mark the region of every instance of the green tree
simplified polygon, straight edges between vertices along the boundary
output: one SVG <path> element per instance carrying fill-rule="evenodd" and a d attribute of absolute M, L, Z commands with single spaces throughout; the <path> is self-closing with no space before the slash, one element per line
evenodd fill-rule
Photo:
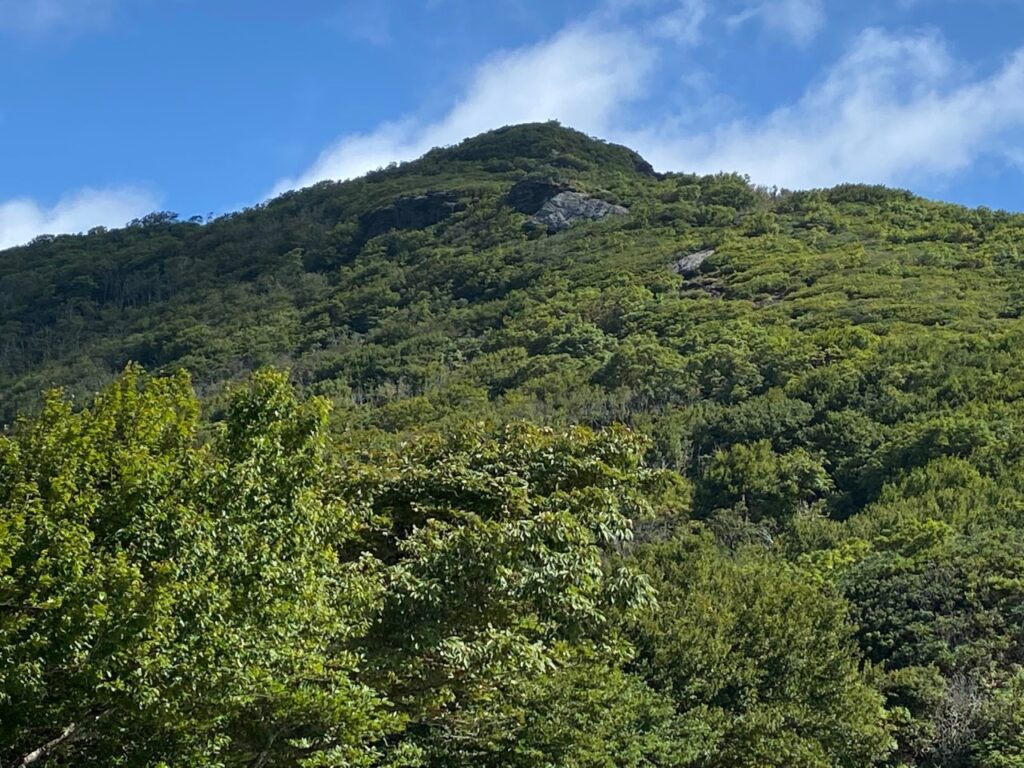
<path fill-rule="evenodd" d="M 350 468 L 345 493 L 365 510 L 371 524 L 359 546 L 384 574 L 379 615 L 353 648 L 365 658 L 361 678 L 383 691 L 407 720 L 410 739 L 450 745 L 449 758 L 484 747 L 476 714 L 518 697 L 517 688 L 569 661 L 581 649 L 605 659 L 619 658 L 624 649 L 611 619 L 612 612 L 640 609 L 652 598 L 646 579 L 631 569 L 610 567 L 606 552 L 632 538 L 632 518 L 648 513 L 641 487 L 644 442 L 622 429 L 595 433 L 582 428 L 563 433 L 516 424 L 494 438 L 480 432 L 420 439 L 398 451 L 375 455 Z"/>
<path fill-rule="evenodd" d="M 983 734 L 973 746 L 978 768 L 1021 768 L 1024 764 L 1024 672 L 1018 671 L 1016 675 L 1009 680 L 1007 684 L 996 691 L 985 713 L 987 722 Z"/>
<path fill-rule="evenodd" d="M 639 652 L 637 670 L 654 689 L 665 693 L 674 703 L 686 731 L 706 730 L 700 756 L 685 764 L 701 768 L 730 768 L 734 766 L 774 766 L 790 768 L 864 768 L 886 756 L 892 746 L 881 698 L 860 668 L 844 604 L 786 565 L 772 560 L 759 549 L 745 549 L 734 555 L 723 553 L 703 535 L 641 548 L 638 558 L 659 592 L 659 609 L 637 627 L 635 638 Z"/>
<path fill-rule="evenodd" d="M 198 406 L 186 376 L 149 380 L 133 369 L 79 413 L 53 393 L 38 419 L 22 421 L 10 437 L 0 439 L 0 506 L 6 511 L 0 531 L 0 725 L 3 763 L 209 766 L 276 763 L 324 750 L 343 764 L 361 764 L 373 754 L 368 746 L 391 726 L 376 694 L 350 677 L 357 659 L 330 650 L 360 626 L 360 604 L 373 600 L 376 585 L 324 544 L 351 536 L 354 520 L 345 506 L 326 497 L 323 489 L 325 404 L 316 400 L 300 405 L 282 375 L 262 374 L 233 398 L 226 420 L 209 445 L 198 443 Z"/>
<path fill-rule="evenodd" d="M 185 376 L 150 379 L 133 368 L 78 413 L 55 392 L 37 418 L 23 420 L 0 445 L 0 648 L 0 758 L 4 763 L 219 766 L 410 764 L 436 753 L 457 761 L 484 748 L 473 712 L 497 714 L 543 688 L 543 677 L 581 657 L 612 668 L 627 653 L 612 616 L 649 605 L 651 590 L 640 573 L 610 565 L 606 554 L 631 538 L 632 517 L 645 514 L 643 441 L 624 430 L 555 432 L 521 425 L 493 437 L 479 431 L 420 439 L 400 449 L 361 455 L 333 450 L 326 439 L 327 403 L 318 399 L 300 401 L 282 373 L 261 373 L 231 394 L 222 420 L 203 441 L 198 403 Z"/>
<path fill-rule="evenodd" d="M 801 447 L 782 454 L 776 453 L 767 439 L 748 444 L 739 443 L 726 450 L 717 451 L 712 457 L 698 487 L 698 503 L 707 515 L 717 509 L 739 509 L 743 516 L 753 522 L 770 521 L 783 524 L 803 507 L 824 496 L 832 489 L 831 480 L 819 460 Z"/>

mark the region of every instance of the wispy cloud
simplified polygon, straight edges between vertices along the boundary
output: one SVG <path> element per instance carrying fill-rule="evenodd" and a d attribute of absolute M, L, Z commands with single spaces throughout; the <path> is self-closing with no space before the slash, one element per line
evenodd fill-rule
<path fill-rule="evenodd" d="M 708 19 L 710 13 L 706 0 L 679 0 L 678 4 L 672 9 L 657 17 L 651 24 L 648 31 L 651 36 L 687 45 L 695 45 L 700 41 L 704 22 Z"/>
<path fill-rule="evenodd" d="M 703 172 L 740 171 L 761 183 L 798 188 L 825 186 L 847 181 L 912 185 L 951 178 L 970 169 L 980 157 L 1000 153 L 1008 166 L 1024 157 L 1024 48 L 1008 57 L 995 71 L 978 75 L 972 67 L 956 59 L 939 33 L 893 34 L 880 29 L 866 29 L 794 99 L 766 112 L 742 118 L 742 107 L 726 90 L 703 86 L 645 106 L 647 125 L 637 130 L 634 103 L 674 76 L 665 70 L 669 46 L 708 44 L 709 24 L 759 22 L 777 29 L 796 43 L 809 42 L 825 22 L 821 0 L 760 0 L 747 4 L 749 18 L 741 22 L 702 0 L 607 0 L 604 12 L 535 46 L 496 55 L 481 64 L 466 89 L 443 118 L 426 124 L 409 118 L 386 124 L 369 133 L 342 137 L 300 176 L 277 183 L 274 193 L 327 178 L 345 179 L 504 124 L 555 118 L 566 124 L 638 148 L 658 169 Z M 707 104 L 732 104 L 729 110 L 707 110 Z"/>
<path fill-rule="evenodd" d="M 763 118 L 729 123 L 697 134 L 679 134 L 672 124 L 628 137 L 658 167 L 701 171 L 740 170 L 758 181 L 797 188 L 829 185 L 845 181 L 908 183 L 952 174 L 965 169 L 1007 135 L 1024 133 L 1024 49 L 1011 55 L 997 71 L 987 76 L 964 82 L 957 75 L 966 70 L 953 59 L 942 39 L 932 34 L 898 37 L 879 30 L 866 30 L 818 84 L 808 89 L 796 103 L 782 106 Z"/>
<path fill-rule="evenodd" d="M 618 110 L 642 95 L 654 60 L 653 52 L 643 39 L 630 30 L 602 31 L 586 26 L 568 28 L 553 38 L 533 46 L 494 55 L 478 67 L 466 91 L 440 120 L 424 124 L 411 119 L 384 124 L 371 133 L 344 137 L 323 152 L 313 165 L 297 177 L 279 181 L 272 194 L 326 179 L 348 179 L 392 162 L 414 158 L 432 147 L 450 144 L 469 136 L 506 124 L 557 119 L 589 132 L 607 133 Z"/>
<path fill-rule="evenodd" d="M 83 232 L 96 226 L 120 226 L 157 208 L 159 201 L 149 192 L 132 188 L 109 188 L 105 189 L 84 189 L 65 197 L 52 207 L 46 207 L 30 199 L 17 199 L 0 202 L 0 249 L 22 244 L 41 234 L 59 234 Z"/>
<path fill-rule="evenodd" d="M 825 21 L 821 0 L 744 0 L 745 14 L 723 18 L 723 9 L 704 0 L 606 0 L 589 19 L 565 29 L 548 40 L 532 46 L 496 54 L 480 64 L 466 89 L 442 118 L 428 123 L 409 117 L 383 123 L 369 133 L 342 136 L 299 175 L 277 181 L 271 195 L 326 179 L 349 179 L 390 163 L 415 158 L 432 147 L 454 143 L 464 138 L 505 124 L 553 119 L 591 133 L 609 137 L 626 136 L 624 114 L 652 85 L 660 52 L 669 47 L 694 48 L 704 41 L 705 27 L 717 13 L 719 22 L 734 25 L 756 20 L 802 43 L 807 43 Z M 691 122 L 678 115 L 664 117 L 660 125 L 685 125 Z M 707 93 L 707 103 L 726 104 L 728 95 Z M 679 134 L 660 139 L 659 150 L 678 143 Z M 704 112 L 702 105 L 690 105 L 690 116 Z M 697 66 L 688 73 L 690 80 L 701 76 Z"/>
<path fill-rule="evenodd" d="M 786 36 L 799 45 L 805 45 L 811 42 L 824 25 L 826 20 L 823 0 L 759 0 L 727 19 L 727 24 L 733 28 L 756 20 L 768 29 Z"/>

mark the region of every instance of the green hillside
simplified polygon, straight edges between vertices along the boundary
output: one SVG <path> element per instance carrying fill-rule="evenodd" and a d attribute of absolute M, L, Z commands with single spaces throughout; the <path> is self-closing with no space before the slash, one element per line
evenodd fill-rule
<path fill-rule="evenodd" d="M 0 422 L 9 424 L 0 452 L 0 646 L 11 649 L 0 668 L 0 765 L 14 762 L 73 723 L 85 731 L 41 755 L 39 765 L 584 766 L 1020 768 L 1024 758 L 1024 215 L 946 205 L 883 187 L 853 185 L 799 192 L 754 187 L 740 175 L 658 174 L 636 153 L 551 123 L 507 127 L 345 183 L 326 182 L 208 222 L 157 212 L 122 229 L 48 238 L 0 253 Z"/>

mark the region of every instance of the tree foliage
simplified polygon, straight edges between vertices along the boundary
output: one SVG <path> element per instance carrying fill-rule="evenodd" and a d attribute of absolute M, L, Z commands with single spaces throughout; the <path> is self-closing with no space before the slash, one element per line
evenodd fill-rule
<path fill-rule="evenodd" d="M 327 182 L 209 222 L 159 211 L 119 229 L 43 238 L 0 257 L 0 471 L 0 763 L 35 755 L 35 764 L 554 766 L 878 765 L 905 768 L 1004 768 L 1019 764 L 1024 504 L 1024 290 L 1020 253 L 1024 216 L 926 201 L 908 192 L 858 184 L 797 192 L 757 188 L 741 175 L 657 174 L 634 152 L 550 123 L 507 127 L 345 183 Z M 628 208 L 628 213 L 551 233 L 531 227 L 522 200 L 542 190 L 571 190 Z M 39 406 L 38 391 L 63 385 Z"/>
<path fill-rule="evenodd" d="M 463 744 L 476 729 L 463 713 L 512 697 L 555 668 L 570 668 L 574 655 L 612 659 L 621 653 L 611 618 L 615 611 L 640 610 L 651 592 L 640 574 L 607 564 L 602 551 L 629 538 L 631 516 L 643 512 L 639 442 L 624 431 L 556 433 L 522 425 L 494 438 L 480 432 L 426 439 L 397 452 L 358 457 L 334 452 L 326 438 L 327 404 L 322 400 L 299 401 L 283 375 L 263 372 L 234 393 L 207 440 L 200 440 L 199 405 L 185 376 L 151 380 L 133 368 L 79 413 L 55 392 L 37 417 L 22 420 L 0 444 L 0 497 L 5 513 L 0 550 L 0 638 L 5 662 L 0 678 L 3 762 L 35 755 L 40 764 L 207 765 L 365 765 L 413 759 L 421 733 L 430 744 Z"/>

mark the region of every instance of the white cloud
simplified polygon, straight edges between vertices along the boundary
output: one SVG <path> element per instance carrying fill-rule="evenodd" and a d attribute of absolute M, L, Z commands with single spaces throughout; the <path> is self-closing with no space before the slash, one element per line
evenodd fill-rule
<path fill-rule="evenodd" d="M 93 27 L 105 23 L 118 0 L 0 0 L 0 29 L 10 29 L 18 32 L 39 33 L 56 28 L 72 28 Z"/>
<path fill-rule="evenodd" d="M 425 123 L 410 118 L 384 124 L 369 133 L 342 137 L 299 177 L 280 181 L 274 193 L 320 180 L 349 178 L 394 161 L 414 158 L 433 146 L 446 145 L 505 124 L 551 119 L 636 148 L 659 169 L 700 172 L 735 171 L 749 174 L 756 182 L 796 188 L 820 187 L 851 181 L 909 186 L 951 178 L 970 169 L 981 156 L 999 156 L 1010 166 L 1024 158 L 1024 48 L 1008 57 L 996 71 L 978 76 L 968 64 L 955 59 L 938 33 L 895 34 L 869 28 L 795 100 L 760 115 L 734 119 L 741 105 L 709 83 L 688 90 L 677 85 L 657 102 L 645 128 L 635 129 L 638 97 L 681 79 L 658 65 L 658 57 L 676 42 L 698 43 L 706 7 L 702 0 L 674 0 L 672 6 L 653 0 L 609 0 L 608 13 L 532 47 L 495 55 L 478 67 L 466 90 L 442 119 Z M 814 15 L 818 2 L 771 0 L 752 6 L 759 14 L 770 6 L 791 8 L 790 29 L 795 37 L 812 34 L 824 19 Z M 811 15 L 796 23 L 799 7 Z M 625 13 L 644 12 L 628 22 Z"/>
<path fill-rule="evenodd" d="M 1009 131 L 1024 129 L 1024 50 L 1016 52 L 991 76 L 964 83 L 954 78 L 959 69 L 940 38 L 930 35 L 894 37 L 877 30 L 867 30 L 821 82 L 808 90 L 797 103 L 780 108 L 761 119 L 727 124 L 699 134 L 681 135 L 670 127 L 628 137 L 657 167 L 703 171 L 734 170 L 749 173 L 756 181 L 796 188 L 825 186 L 846 181 L 902 183 L 961 172 Z"/>
<path fill-rule="evenodd" d="M 478 67 L 466 91 L 442 119 L 424 125 L 410 119 L 384 124 L 371 133 L 344 137 L 322 153 L 313 165 L 296 178 L 279 181 L 272 194 L 328 179 L 348 179 L 392 162 L 415 158 L 432 147 L 447 145 L 505 124 L 556 119 L 590 133 L 608 133 L 614 117 L 623 106 L 641 95 L 655 57 L 652 48 L 631 31 L 603 32 L 587 26 L 567 28 L 552 39 L 530 47 L 494 55 Z"/>
<path fill-rule="evenodd" d="M 655 37 L 687 45 L 695 45 L 700 41 L 702 24 L 707 20 L 709 13 L 706 0 L 681 0 L 677 7 L 655 19 L 650 28 L 650 33 Z"/>
<path fill-rule="evenodd" d="M 809 43 L 825 24 L 825 15 L 822 0 L 774 0 L 762 4 L 762 19 L 767 26 L 789 35 L 796 42 L 800 44 Z"/>
<path fill-rule="evenodd" d="M 811 42 L 824 25 L 825 19 L 823 0 L 760 0 L 727 20 L 727 25 L 735 27 L 754 20 L 758 21 L 770 30 L 786 35 L 799 45 L 805 45 Z"/>
<path fill-rule="evenodd" d="M 30 199 L 17 199 L 0 202 L 0 249 L 22 244 L 41 234 L 58 234 L 82 232 L 96 226 L 122 226 L 131 219 L 137 218 L 157 208 L 158 201 L 150 194 L 144 191 L 130 188 L 111 188 L 102 190 L 84 189 L 65 197 L 52 207 L 47 208 Z"/>

